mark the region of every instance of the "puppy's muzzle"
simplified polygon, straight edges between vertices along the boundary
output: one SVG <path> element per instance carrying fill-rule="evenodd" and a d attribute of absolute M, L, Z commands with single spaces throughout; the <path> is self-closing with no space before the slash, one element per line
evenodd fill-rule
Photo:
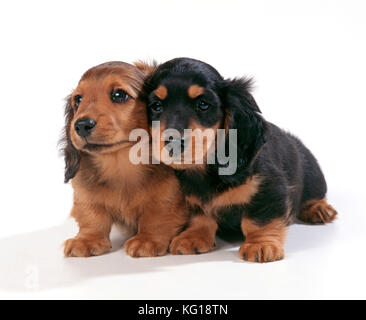
<path fill-rule="evenodd" d="M 165 146 L 167 146 L 169 144 L 171 146 L 173 145 L 176 149 L 180 150 L 181 153 L 185 151 L 184 150 L 186 146 L 186 140 L 184 136 L 182 137 L 177 137 L 175 138 L 171 136 L 168 139 L 168 141 L 165 141 Z M 174 152 L 172 151 L 174 150 L 170 150 L 170 153 Z"/>
<path fill-rule="evenodd" d="M 90 135 L 95 128 L 96 124 L 96 122 L 92 119 L 87 118 L 85 119 L 81 119 L 76 121 L 74 127 L 77 134 L 82 137 L 86 137 Z"/>

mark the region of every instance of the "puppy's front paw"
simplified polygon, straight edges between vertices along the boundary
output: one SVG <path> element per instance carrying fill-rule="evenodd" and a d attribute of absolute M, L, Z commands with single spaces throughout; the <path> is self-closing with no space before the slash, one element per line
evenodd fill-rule
<path fill-rule="evenodd" d="M 174 238 L 171 243 L 170 248 L 170 253 L 174 255 L 181 254 L 196 254 L 208 252 L 212 250 L 215 244 L 215 239 L 208 238 L 199 234 L 192 234 L 183 232 L 183 233 Z"/>
<path fill-rule="evenodd" d="M 254 242 L 252 243 L 248 242 L 248 243 L 244 242 L 239 250 L 239 254 L 240 258 L 246 261 L 263 263 L 267 262 L 271 262 L 283 259 L 284 257 L 284 250 L 281 244 L 275 242 L 259 243 Z"/>
<path fill-rule="evenodd" d="M 164 242 L 160 242 L 148 236 L 140 235 L 136 235 L 127 241 L 124 246 L 127 254 L 133 257 L 151 257 L 160 256 L 166 254 L 169 245 Z"/>
<path fill-rule="evenodd" d="M 84 257 L 95 256 L 100 255 L 107 252 L 111 249 L 111 244 L 109 239 L 101 238 L 103 239 L 95 239 L 89 240 L 81 238 L 75 238 L 66 240 L 64 248 L 64 253 L 66 257 Z"/>

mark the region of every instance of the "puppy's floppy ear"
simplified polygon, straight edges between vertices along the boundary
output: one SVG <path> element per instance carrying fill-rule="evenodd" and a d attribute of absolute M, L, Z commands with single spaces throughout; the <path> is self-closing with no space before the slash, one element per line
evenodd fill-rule
<path fill-rule="evenodd" d="M 62 152 L 64 157 L 65 163 L 65 183 L 66 183 L 75 176 L 79 167 L 80 160 L 80 156 L 79 152 L 73 145 L 70 138 L 70 128 L 72 120 L 74 116 L 74 110 L 71 103 L 71 96 L 66 97 L 65 114 L 65 126 L 63 131 L 63 135 L 61 139 L 62 148 Z"/>
<path fill-rule="evenodd" d="M 238 170 L 245 168 L 248 169 L 256 155 L 265 142 L 268 134 L 268 128 L 266 123 L 260 114 L 261 112 L 256 102 L 250 92 L 252 85 L 252 80 L 245 78 L 239 78 L 237 79 L 232 79 L 224 80 L 220 85 L 221 98 L 226 115 L 225 116 L 225 129 L 237 129 L 237 142 Z"/>

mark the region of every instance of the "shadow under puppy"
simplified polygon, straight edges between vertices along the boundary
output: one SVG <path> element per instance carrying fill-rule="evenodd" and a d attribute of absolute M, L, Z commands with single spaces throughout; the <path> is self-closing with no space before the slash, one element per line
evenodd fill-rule
<path fill-rule="evenodd" d="M 146 76 L 153 68 L 138 62 L 136 66 L 121 62 L 108 62 L 89 69 L 82 77 L 77 87 L 68 98 L 65 111 L 66 123 L 64 133 L 65 183 L 71 179 L 74 192 L 74 202 L 71 214 L 79 224 L 79 232 L 75 238 L 66 241 L 64 251 L 66 256 L 86 257 L 92 255 L 100 255 L 110 250 L 111 246 L 109 235 L 113 223 L 122 224 L 130 228 L 136 235 L 125 243 L 125 251 L 132 257 L 162 255 L 166 253 L 171 240 L 181 229 L 188 219 L 182 192 L 172 169 L 164 165 L 152 165 L 132 164 L 129 159 L 129 151 L 136 142 L 129 142 L 129 135 L 132 129 L 138 128 L 147 130 L 147 121 L 146 106 L 138 97 Z"/>
<path fill-rule="evenodd" d="M 235 146 L 237 154 L 237 165 L 235 173 L 228 175 L 220 175 L 219 170 L 229 164 L 221 164 L 216 160 L 214 164 L 184 163 L 185 152 L 187 148 L 195 148 L 194 138 L 180 141 L 183 150 L 177 162 L 171 163 L 182 186 L 191 214 L 189 226 L 171 242 L 170 252 L 174 254 L 188 254 L 210 251 L 214 244 L 217 228 L 222 234 L 240 231 L 245 235 L 245 241 L 240 248 L 239 254 L 242 259 L 254 262 L 269 262 L 284 258 L 284 244 L 287 227 L 294 217 L 309 223 L 324 223 L 332 221 L 337 213 L 325 200 L 327 188 L 323 174 L 316 160 L 309 150 L 295 137 L 262 118 L 259 108 L 250 92 L 251 81 L 247 79 L 226 80 L 211 66 L 203 62 L 187 58 L 177 58 L 162 64 L 146 80 L 144 93 L 148 108 L 149 122 L 160 121 L 160 127 L 157 134 L 162 135 L 165 129 L 177 129 L 182 135 L 185 129 L 214 129 L 217 135 L 218 129 L 224 129 L 226 133 L 226 146 L 228 146 L 228 129 L 237 129 L 237 142 Z M 166 145 L 162 144 L 159 148 L 153 150 L 154 157 L 161 159 Z M 205 150 L 204 158 L 208 158 L 209 154 Z M 153 136 L 156 134 L 152 125 Z"/>

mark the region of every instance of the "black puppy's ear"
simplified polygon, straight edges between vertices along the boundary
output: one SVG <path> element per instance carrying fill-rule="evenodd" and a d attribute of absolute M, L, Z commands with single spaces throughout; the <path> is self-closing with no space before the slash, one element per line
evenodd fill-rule
<path fill-rule="evenodd" d="M 221 96 L 222 101 L 225 112 L 225 129 L 237 129 L 237 152 L 238 170 L 245 168 L 248 169 L 260 149 L 266 141 L 268 128 L 265 121 L 260 114 L 261 112 L 255 100 L 251 94 L 250 91 L 252 87 L 252 80 L 245 78 L 223 80 L 220 86 Z"/>
<path fill-rule="evenodd" d="M 75 176 L 79 167 L 80 160 L 80 156 L 79 152 L 73 145 L 70 138 L 70 128 L 72 120 L 74 116 L 74 110 L 71 103 L 71 96 L 66 97 L 65 114 L 65 128 L 64 126 L 62 137 L 60 142 L 62 146 L 62 152 L 64 157 L 65 165 L 65 169 L 64 182 L 66 183 Z"/>

